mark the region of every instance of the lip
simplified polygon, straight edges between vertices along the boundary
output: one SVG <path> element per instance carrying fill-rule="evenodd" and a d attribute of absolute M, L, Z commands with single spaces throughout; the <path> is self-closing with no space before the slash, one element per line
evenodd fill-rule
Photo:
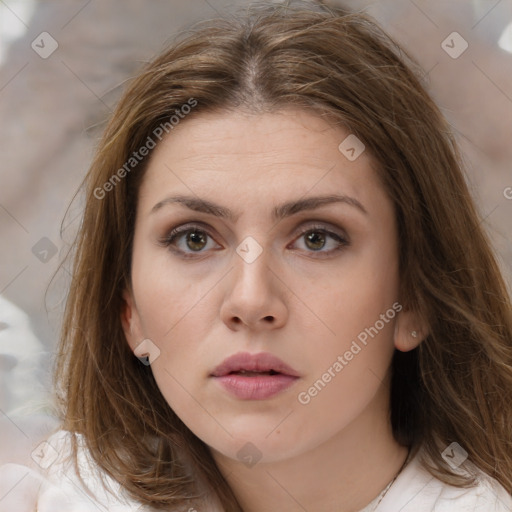
<path fill-rule="evenodd" d="M 246 352 L 235 354 L 227 358 L 215 368 L 210 376 L 220 383 L 223 388 L 238 398 L 248 400 L 263 400 L 276 395 L 291 386 L 300 376 L 297 371 L 272 354 L 268 353 L 253 354 Z M 262 374 L 253 376 L 236 373 L 235 372 L 262 372 Z M 277 372 L 274 374 L 263 373 L 271 371 Z"/>
<path fill-rule="evenodd" d="M 277 357 L 269 353 L 263 352 L 257 354 L 253 354 L 246 352 L 242 352 L 233 355 L 227 358 L 213 370 L 211 376 L 218 377 L 224 376 L 233 372 L 243 371 L 262 372 L 274 371 L 288 376 L 299 377 L 298 372 Z"/>

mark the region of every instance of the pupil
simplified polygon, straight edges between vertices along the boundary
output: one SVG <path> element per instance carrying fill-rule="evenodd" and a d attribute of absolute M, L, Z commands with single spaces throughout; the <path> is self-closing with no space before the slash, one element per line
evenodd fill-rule
<path fill-rule="evenodd" d="M 201 245 L 206 243 L 205 237 L 202 233 L 193 231 L 195 232 L 188 233 L 187 241 L 189 248 L 193 250 L 200 250 L 205 245 L 201 246 Z M 196 244 L 200 244 L 198 248 Z"/>
<path fill-rule="evenodd" d="M 312 232 L 306 236 L 306 244 L 311 248 L 315 250 L 321 249 L 325 244 L 325 239 L 324 235 L 318 232 Z M 313 246 L 310 245 L 311 242 Z"/>

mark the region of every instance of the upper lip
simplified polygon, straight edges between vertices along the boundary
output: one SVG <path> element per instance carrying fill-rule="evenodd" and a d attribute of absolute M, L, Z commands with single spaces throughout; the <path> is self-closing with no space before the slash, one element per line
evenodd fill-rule
<path fill-rule="evenodd" d="M 268 372 L 272 370 L 279 373 L 291 376 L 299 377 L 299 374 L 292 368 L 277 357 L 269 353 L 264 353 L 253 354 L 246 352 L 235 354 L 227 358 L 213 370 L 211 376 L 218 377 L 226 375 L 232 372 L 244 371 L 261 372 Z"/>

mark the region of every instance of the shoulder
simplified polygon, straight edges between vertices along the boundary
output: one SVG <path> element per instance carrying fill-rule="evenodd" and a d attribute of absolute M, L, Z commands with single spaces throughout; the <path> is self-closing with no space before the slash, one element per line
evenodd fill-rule
<path fill-rule="evenodd" d="M 72 438 L 74 434 L 61 430 L 52 435 L 36 449 L 32 456 L 34 464 L 29 467 L 16 464 L 6 464 L 0 468 L 0 499 L 0 512 L 31 512 L 37 508 L 38 512 L 53 512 L 57 510 L 65 510 L 69 512 L 96 512 L 101 509 L 113 512 L 150 512 L 150 510 L 128 498 L 119 484 L 102 472 L 93 462 L 83 444 L 82 439 L 78 436 L 78 464 L 82 481 L 78 476 L 71 456 Z"/>
<path fill-rule="evenodd" d="M 432 476 L 421 463 L 419 453 L 406 467 L 384 498 L 379 508 L 379 512 L 395 512 L 399 510 L 403 512 L 451 512 L 455 510 L 459 512 L 512 512 L 512 497 L 503 487 L 500 483 L 471 464 L 464 465 L 471 470 L 471 474 L 476 476 L 476 485 L 468 488 L 461 488 L 449 485 Z"/>

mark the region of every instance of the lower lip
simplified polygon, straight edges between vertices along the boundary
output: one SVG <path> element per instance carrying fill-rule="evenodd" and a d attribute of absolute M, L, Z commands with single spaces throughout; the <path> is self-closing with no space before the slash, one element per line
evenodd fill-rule
<path fill-rule="evenodd" d="M 299 377 L 281 374 L 254 376 L 245 376 L 237 374 L 230 374 L 219 377 L 214 377 L 225 389 L 240 399 L 249 400 L 264 400 L 276 395 L 291 386 Z"/>

